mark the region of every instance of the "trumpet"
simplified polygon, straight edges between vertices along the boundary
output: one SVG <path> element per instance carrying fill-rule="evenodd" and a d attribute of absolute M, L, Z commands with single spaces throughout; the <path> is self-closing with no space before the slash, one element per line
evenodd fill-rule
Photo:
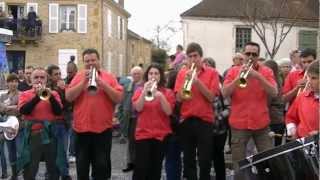
<path fill-rule="evenodd" d="M 153 92 L 156 87 L 157 89 L 157 82 L 154 78 L 153 81 L 152 79 L 153 83 L 150 89 L 146 92 L 145 99 L 147 101 L 153 101 L 154 100 L 154 96 Z"/>
<path fill-rule="evenodd" d="M 305 92 L 306 91 L 308 87 L 310 82 L 308 80 L 303 89 L 301 88 L 299 88 L 296 96 L 298 96 L 301 92 Z M 306 79 L 307 77 L 307 71 L 306 71 L 303 77 L 303 79 Z"/>
<path fill-rule="evenodd" d="M 90 69 L 90 77 L 89 81 L 88 88 L 87 88 L 90 93 L 94 93 L 96 92 L 98 88 L 97 87 L 96 79 L 97 75 L 97 72 L 95 67 L 91 66 Z"/>
<path fill-rule="evenodd" d="M 249 59 L 247 64 L 245 65 L 250 68 L 247 69 L 249 70 L 243 71 L 241 72 L 239 76 L 239 86 L 240 88 L 244 88 L 247 87 L 247 77 L 250 71 L 252 70 L 253 66 L 253 60 L 251 59 Z"/>
<path fill-rule="evenodd" d="M 192 97 L 192 93 L 191 90 L 193 81 L 196 74 L 196 70 L 195 63 L 192 63 L 191 67 L 191 71 L 192 71 L 191 77 L 186 77 L 183 88 L 182 93 L 183 100 L 184 99 L 190 99 Z"/>
<path fill-rule="evenodd" d="M 4 122 L 0 122 L 0 129 L 3 131 L 5 139 L 9 140 L 13 140 L 17 135 L 19 130 L 19 122 L 17 118 L 18 117 L 12 116 L 8 116 L 6 121 Z"/>
<path fill-rule="evenodd" d="M 46 101 L 50 98 L 51 94 L 51 90 L 50 89 L 45 87 L 46 86 L 42 86 L 41 84 L 38 85 L 42 87 L 38 90 L 38 96 L 39 96 L 41 100 Z"/>

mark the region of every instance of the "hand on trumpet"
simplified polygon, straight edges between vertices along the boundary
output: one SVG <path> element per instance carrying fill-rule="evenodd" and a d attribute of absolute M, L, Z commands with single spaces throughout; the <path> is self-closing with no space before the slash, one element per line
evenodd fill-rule
<path fill-rule="evenodd" d="M 62 90 L 64 90 L 66 86 L 64 81 L 62 79 L 57 82 L 57 87 Z"/>
<path fill-rule="evenodd" d="M 301 79 L 297 81 L 297 85 L 296 88 L 298 89 L 302 88 L 302 89 L 306 86 L 307 80 L 308 82 L 307 78 L 303 78 L 305 79 Z"/>

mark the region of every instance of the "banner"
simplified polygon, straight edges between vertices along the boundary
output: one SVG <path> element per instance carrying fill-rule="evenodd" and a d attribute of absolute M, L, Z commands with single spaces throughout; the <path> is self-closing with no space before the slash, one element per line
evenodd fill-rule
<path fill-rule="evenodd" d="M 2 42 L 0 42 L 0 73 L 8 73 L 9 71 L 7 59 L 6 52 L 6 47 L 4 43 Z"/>

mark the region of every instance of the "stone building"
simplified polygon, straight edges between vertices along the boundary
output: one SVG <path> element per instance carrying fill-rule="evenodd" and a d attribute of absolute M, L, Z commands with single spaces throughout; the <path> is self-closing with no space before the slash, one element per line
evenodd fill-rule
<path fill-rule="evenodd" d="M 85 48 L 96 48 L 100 53 L 100 58 L 104 67 L 117 75 L 123 75 L 128 66 L 126 62 L 127 34 L 127 26 L 130 15 L 124 8 L 124 0 L 48 0 L 5 0 L 0 3 L 0 8 L 7 14 L 6 18 L 0 17 L 0 26 L 3 25 L 10 29 L 14 29 L 14 35 L 11 44 L 7 46 L 7 54 L 10 71 L 15 71 L 28 65 L 41 66 L 45 66 L 49 64 L 56 64 L 60 66 L 64 76 L 67 62 L 70 60 L 70 56 L 75 56 L 76 61 L 81 69 L 82 63 L 82 58 L 81 54 Z M 32 11 L 36 12 L 36 21 L 31 18 Z"/>
<path fill-rule="evenodd" d="M 136 65 L 142 65 L 143 67 L 147 67 L 149 63 L 150 65 L 151 59 L 152 43 L 151 41 L 144 38 L 130 30 L 128 30 L 128 35 L 127 54 L 127 60 L 129 65 L 130 65 L 127 70 L 129 71 L 130 68 Z"/>

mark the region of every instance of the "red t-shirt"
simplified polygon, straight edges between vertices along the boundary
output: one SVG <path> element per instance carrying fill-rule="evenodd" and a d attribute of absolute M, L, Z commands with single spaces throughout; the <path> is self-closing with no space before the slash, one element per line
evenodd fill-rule
<path fill-rule="evenodd" d="M 149 102 L 145 100 L 144 105 L 142 111 L 138 112 L 137 127 L 136 125 L 135 138 L 136 140 L 149 139 L 156 139 L 161 141 L 165 138 L 164 137 L 171 133 L 170 119 L 168 115 L 167 116 L 163 110 L 162 111 L 160 100 L 156 98 L 154 100 Z M 169 89 L 165 88 L 161 88 L 160 90 L 166 98 L 170 105 L 172 109 L 173 110 L 175 103 L 175 97 L 173 91 Z M 142 91 L 142 88 L 138 88 L 135 92 L 132 98 L 133 102 L 137 101 L 141 95 Z"/>
<path fill-rule="evenodd" d="M 297 126 L 297 133 L 298 137 L 304 137 L 308 136 L 310 132 L 315 131 L 319 131 L 319 103 L 320 105 L 319 97 L 315 97 L 313 92 L 309 91 L 308 91 L 300 93 L 289 109 L 286 115 L 286 124 L 293 123 Z"/>
<path fill-rule="evenodd" d="M 97 92 L 94 96 L 89 94 L 87 88 L 85 88 L 78 97 L 74 100 L 73 105 L 73 116 L 74 118 L 73 123 L 73 127 L 75 131 L 80 133 L 83 132 L 87 132 L 100 133 L 104 131 L 109 128 L 112 128 L 112 121 L 114 110 L 115 105 L 106 93 L 100 88 L 98 88 Z M 123 87 L 119 85 L 115 77 L 111 74 L 105 71 L 101 70 L 99 72 L 99 77 L 117 91 L 122 92 Z M 77 73 L 70 84 L 67 89 L 71 88 L 80 83 L 85 76 L 85 71 L 80 71 L 82 72 Z"/>
<path fill-rule="evenodd" d="M 191 116 L 197 117 L 206 122 L 212 123 L 214 119 L 214 114 L 212 106 L 212 103 L 208 101 L 197 88 L 197 87 L 193 85 L 191 89 L 192 94 L 192 98 L 190 100 L 186 100 L 182 101 L 181 110 L 181 114 L 182 120 L 184 120 Z M 214 69 L 210 67 L 204 65 L 201 69 L 198 75 L 198 79 L 212 92 L 216 95 L 219 91 L 219 77 L 218 72 Z M 180 91 L 183 87 L 188 69 L 186 68 L 182 68 L 179 72 L 176 79 L 175 90 L 176 93 Z"/>
<path fill-rule="evenodd" d="M 282 93 L 285 94 L 292 90 L 293 89 L 297 86 L 297 82 L 301 79 L 303 79 L 305 72 L 305 71 L 298 70 L 296 71 L 290 72 L 287 76 L 285 80 L 284 87 L 283 85 Z"/>
<path fill-rule="evenodd" d="M 32 114 L 24 115 L 23 114 L 23 119 L 27 121 L 33 120 L 38 121 L 55 121 L 57 118 L 57 116 L 53 113 L 50 102 L 48 101 L 42 101 L 38 102 L 31 113 Z M 30 90 L 24 91 L 20 93 L 19 97 L 18 106 L 19 109 L 24 105 L 32 100 L 36 95 L 36 94 L 33 88 Z M 62 107 L 61 99 L 60 98 L 59 94 L 55 91 L 51 91 L 51 95 L 58 101 L 61 107 Z M 36 124 L 32 126 L 32 130 L 38 130 L 42 128 L 43 126 L 40 124 Z"/>
<path fill-rule="evenodd" d="M 246 129 L 255 130 L 264 128 L 268 126 L 270 121 L 267 103 L 267 93 L 263 88 L 261 84 L 257 79 L 248 77 L 247 81 L 248 81 L 247 87 L 245 88 L 236 87 L 231 96 L 231 111 L 229 119 L 230 126 L 236 129 Z M 276 84 L 272 70 L 265 66 L 261 65 L 260 64 L 257 71 L 271 83 L 276 88 Z M 228 72 L 224 81 L 224 85 L 227 85 L 232 82 L 238 77 L 241 70 L 241 66 L 233 66 Z"/>

